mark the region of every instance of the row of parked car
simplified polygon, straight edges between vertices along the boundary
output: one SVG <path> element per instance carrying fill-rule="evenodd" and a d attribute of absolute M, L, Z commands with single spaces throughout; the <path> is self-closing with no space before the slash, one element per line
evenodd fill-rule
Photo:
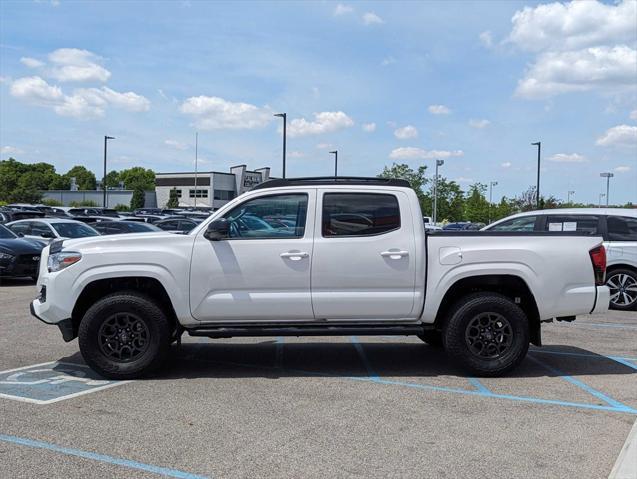
<path fill-rule="evenodd" d="M 43 205 L 14 204 L 0 208 L 0 277 L 37 277 L 39 260 L 42 249 L 53 240 L 63 238 L 78 238 L 102 235 L 137 233 L 148 233 L 164 231 L 183 234 L 188 232 L 210 215 L 211 211 L 178 209 L 138 209 L 131 213 L 122 213 L 110 208 L 54 207 Z"/>

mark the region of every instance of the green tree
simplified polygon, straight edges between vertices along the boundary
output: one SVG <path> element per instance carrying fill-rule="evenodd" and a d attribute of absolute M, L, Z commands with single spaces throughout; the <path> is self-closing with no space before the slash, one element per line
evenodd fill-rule
<path fill-rule="evenodd" d="M 464 207 L 464 217 L 467 221 L 487 223 L 489 218 L 489 203 L 485 195 L 487 189 L 486 185 L 479 183 L 475 183 L 469 187 L 469 189 L 466 195 Z"/>
<path fill-rule="evenodd" d="M 119 187 L 120 179 L 120 173 L 115 170 L 111 170 L 106 176 L 106 184 L 107 188 L 114 188 Z"/>
<path fill-rule="evenodd" d="M 13 158 L 9 158 L 8 160 L 0 161 L 0 201 L 11 202 L 12 193 L 18 183 L 19 178 L 26 170 L 26 165 L 19 162 Z"/>
<path fill-rule="evenodd" d="M 155 186 L 155 174 L 153 170 L 140 167 L 132 167 L 132 168 L 120 171 L 119 176 L 119 181 L 123 181 L 126 189 L 132 189 L 141 188 L 144 190 L 154 190 Z"/>
<path fill-rule="evenodd" d="M 143 187 L 138 186 L 133 190 L 133 194 L 131 200 L 130 206 L 131 210 L 139 208 L 143 208 L 145 204 L 145 191 Z"/>
<path fill-rule="evenodd" d="M 407 180 L 416 193 L 419 199 L 421 205 L 421 209 L 425 210 L 426 204 L 425 194 L 423 188 L 426 187 L 428 180 L 425 178 L 426 166 L 419 166 L 417 170 L 414 170 L 406 164 L 401 164 L 393 163 L 391 167 L 385 166 L 382 173 L 377 176 L 383 178 L 390 178 Z"/>
<path fill-rule="evenodd" d="M 179 199 L 177 195 L 177 189 L 173 187 L 170 191 L 169 195 L 169 199 L 166 205 L 167 208 L 177 208 L 179 205 Z"/>
<path fill-rule="evenodd" d="M 462 220 L 464 212 L 464 193 L 458 184 L 454 181 L 445 179 L 445 177 L 439 176 L 437 190 L 437 218 L 441 221 L 453 222 Z M 431 186 L 425 196 L 425 200 L 423 212 L 429 216 L 433 216 L 433 191 L 434 187 L 432 179 Z"/>
<path fill-rule="evenodd" d="M 80 190 L 95 190 L 96 186 L 96 178 L 93 172 L 90 171 L 83 166 L 78 165 L 72 168 L 64 175 L 70 182 L 72 177 L 75 177 L 77 185 Z"/>

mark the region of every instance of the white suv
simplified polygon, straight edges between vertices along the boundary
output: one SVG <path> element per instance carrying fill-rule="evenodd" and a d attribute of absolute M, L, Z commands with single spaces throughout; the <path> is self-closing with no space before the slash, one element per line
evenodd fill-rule
<path fill-rule="evenodd" d="M 610 308 L 622 310 L 634 310 L 637 306 L 637 209 L 601 208 L 576 208 L 571 209 L 553 209 L 527 212 L 513 215 L 488 225 L 484 230 L 509 232 L 520 231 L 569 231 L 588 232 L 593 235 L 602 236 L 607 253 L 607 275 L 606 283 L 611 290 Z"/>

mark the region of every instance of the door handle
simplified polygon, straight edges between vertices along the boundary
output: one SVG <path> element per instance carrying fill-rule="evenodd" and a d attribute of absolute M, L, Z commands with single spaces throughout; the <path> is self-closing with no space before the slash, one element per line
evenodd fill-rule
<path fill-rule="evenodd" d="M 379 254 L 383 257 L 388 257 L 391 259 L 399 259 L 403 257 L 405 257 L 409 255 L 409 251 L 397 250 L 390 250 L 388 251 L 384 251 Z"/>
<path fill-rule="evenodd" d="M 298 261 L 309 256 L 310 255 L 306 252 L 295 252 L 291 251 L 289 252 L 285 252 L 280 254 L 280 257 L 283 258 L 289 259 L 293 261 Z"/>

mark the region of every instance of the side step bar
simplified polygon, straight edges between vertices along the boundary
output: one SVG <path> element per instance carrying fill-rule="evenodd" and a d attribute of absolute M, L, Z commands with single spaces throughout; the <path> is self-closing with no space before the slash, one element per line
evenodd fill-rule
<path fill-rule="evenodd" d="M 186 330 L 190 336 L 200 336 L 213 338 L 248 337 L 279 336 L 335 336 L 358 335 L 414 335 L 421 334 L 424 330 L 423 325 L 324 325 L 279 325 L 275 326 L 264 325 L 262 326 L 203 326 Z"/>

